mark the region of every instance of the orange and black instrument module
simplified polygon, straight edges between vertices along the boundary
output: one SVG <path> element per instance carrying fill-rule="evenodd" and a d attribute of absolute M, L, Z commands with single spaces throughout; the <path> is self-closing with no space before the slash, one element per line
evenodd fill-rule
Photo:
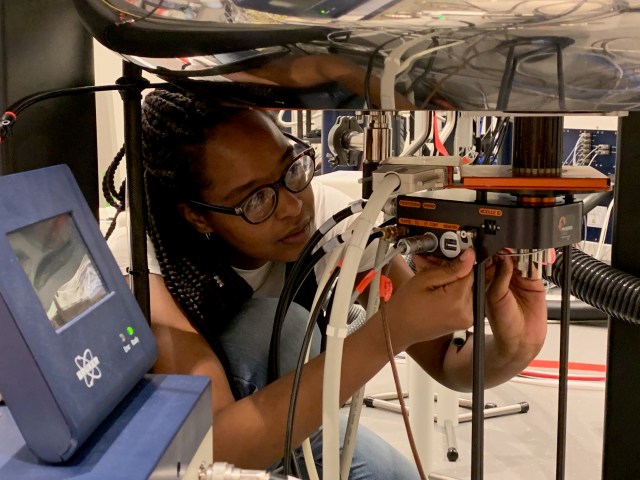
<path fill-rule="evenodd" d="M 514 143 L 512 164 L 495 166 L 481 165 L 465 165 L 460 167 L 460 180 L 447 184 L 444 190 L 402 195 L 397 198 L 397 224 L 408 227 L 411 236 L 432 232 L 438 239 L 438 248 L 432 253 L 450 258 L 456 257 L 464 248 L 474 245 L 479 263 L 504 248 L 511 248 L 518 257 L 518 268 L 524 276 L 541 276 L 542 266 L 551 264 L 549 249 L 570 245 L 582 240 L 583 224 L 583 205 L 574 195 L 611 190 L 610 179 L 592 167 L 562 165 L 562 117 L 516 117 L 514 121 Z"/>

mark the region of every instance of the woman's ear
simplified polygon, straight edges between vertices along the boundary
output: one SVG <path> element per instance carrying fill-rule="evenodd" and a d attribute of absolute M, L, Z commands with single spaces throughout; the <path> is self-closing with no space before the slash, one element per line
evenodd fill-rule
<path fill-rule="evenodd" d="M 178 210 L 185 220 L 191 224 L 197 231 L 204 234 L 213 232 L 210 226 L 204 213 L 194 208 L 190 205 L 186 203 L 179 203 L 177 206 Z"/>

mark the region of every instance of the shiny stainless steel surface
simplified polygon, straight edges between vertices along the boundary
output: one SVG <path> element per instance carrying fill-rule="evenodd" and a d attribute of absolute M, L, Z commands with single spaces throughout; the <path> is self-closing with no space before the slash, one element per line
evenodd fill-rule
<path fill-rule="evenodd" d="M 257 55 L 268 44 L 282 49 L 269 51 L 275 68 L 290 59 L 309 56 L 318 61 L 310 68 L 324 71 L 310 82 L 313 86 L 328 91 L 331 81 L 342 83 L 339 75 L 332 76 L 331 69 L 339 70 L 346 65 L 353 67 L 353 79 L 342 85 L 349 91 L 370 99 L 370 105 L 377 108 L 429 108 L 476 111 L 549 112 L 610 112 L 640 109 L 640 1 L 604 0 L 563 1 L 559 0 L 477 0 L 461 1 L 393 0 L 389 1 L 325 0 L 223 0 L 193 1 L 165 0 L 149 18 L 144 18 L 143 9 L 126 18 L 130 23 L 159 22 L 158 15 L 183 21 L 173 24 L 193 25 L 213 31 L 225 24 L 243 28 L 243 50 L 251 43 L 252 35 L 264 25 L 279 25 L 288 29 L 286 45 L 279 45 L 277 35 L 273 35 L 273 42 L 260 38 L 258 50 L 243 55 Z M 239 58 L 209 56 L 221 52 L 231 52 L 233 45 L 221 45 L 205 55 L 187 59 L 131 59 L 137 62 L 147 61 L 149 67 L 160 66 L 182 72 L 229 64 Z M 296 70 L 286 78 L 273 75 L 268 56 L 258 61 L 265 69 L 253 70 L 257 64 L 251 64 L 251 75 L 203 76 L 204 82 L 233 80 L 242 85 L 261 83 L 300 89 L 300 83 L 290 77 L 302 74 Z M 339 107 L 342 99 L 308 98 L 305 104 L 292 106 Z M 157 1 L 144 1 L 145 10 L 150 13 Z M 249 102 L 259 103 L 262 95 L 259 91 Z M 136 11 L 136 2 L 129 2 L 127 10 Z M 380 96 L 375 90 L 378 81 L 383 82 Z M 321 27 L 310 36 L 308 27 Z M 296 27 L 300 27 L 300 42 L 296 41 Z M 291 68 L 309 68 L 307 63 Z M 286 98 L 279 103 L 288 107 Z"/>

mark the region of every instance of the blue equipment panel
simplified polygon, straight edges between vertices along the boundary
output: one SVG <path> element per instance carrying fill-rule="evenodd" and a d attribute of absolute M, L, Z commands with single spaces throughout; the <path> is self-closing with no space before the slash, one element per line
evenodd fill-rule
<path fill-rule="evenodd" d="M 563 138 L 563 158 L 565 164 L 589 165 L 604 174 L 614 178 L 616 165 L 617 132 L 606 130 L 564 129 Z M 584 239 L 593 242 L 599 242 L 602 228 L 587 225 L 585 220 L 585 232 Z M 612 244 L 612 218 L 610 218 L 606 231 L 605 243 Z M 600 206 L 607 207 L 609 202 L 602 202 Z"/>
<path fill-rule="evenodd" d="M 193 458 L 198 446 L 203 442 L 212 424 L 210 381 L 208 377 L 173 375 L 148 375 L 142 379 L 68 461 L 54 465 L 47 464 L 38 460 L 27 448 L 7 408 L 0 406 L 0 479 L 41 480 L 141 480 L 151 478 L 178 479 L 185 472 L 191 462 L 212 462 L 212 451 L 205 452 L 207 458 Z"/>
<path fill-rule="evenodd" d="M 108 247 L 68 167 L 58 166 L 0 177 L 0 319 L 0 391 L 27 445 L 36 456 L 48 463 L 67 460 L 151 367 L 157 355 L 155 340 Z"/>

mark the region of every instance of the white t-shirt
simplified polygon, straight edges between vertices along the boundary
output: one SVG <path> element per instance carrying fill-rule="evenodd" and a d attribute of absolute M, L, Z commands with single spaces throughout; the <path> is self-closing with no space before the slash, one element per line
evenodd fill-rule
<path fill-rule="evenodd" d="M 278 297 L 284 285 L 286 264 L 282 262 L 269 262 L 259 268 L 253 270 L 233 269 L 253 288 L 255 297 Z M 315 202 L 315 217 L 310 228 L 312 233 L 328 219 L 351 203 L 352 199 L 340 191 L 334 188 L 312 180 L 312 185 Z M 108 241 L 109 246 L 122 272 L 126 274 L 130 265 L 129 240 L 126 216 L 123 212 L 118 218 L 117 225 Z M 363 254 L 360 271 L 364 271 L 373 267 L 375 259 L 376 242 L 372 242 Z M 148 267 L 150 273 L 161 275 L 160 267 L 151 241 L 147 237 Z M 324 241 L 320 245 L 332 238 L 347 231 L 350 225 L 358 215 L 353 215 L 339 224 L 327 234 Z M 316 278 L 319 279 L 325 268 L 326 255 L 318 264 L 315 269 Z"/>

